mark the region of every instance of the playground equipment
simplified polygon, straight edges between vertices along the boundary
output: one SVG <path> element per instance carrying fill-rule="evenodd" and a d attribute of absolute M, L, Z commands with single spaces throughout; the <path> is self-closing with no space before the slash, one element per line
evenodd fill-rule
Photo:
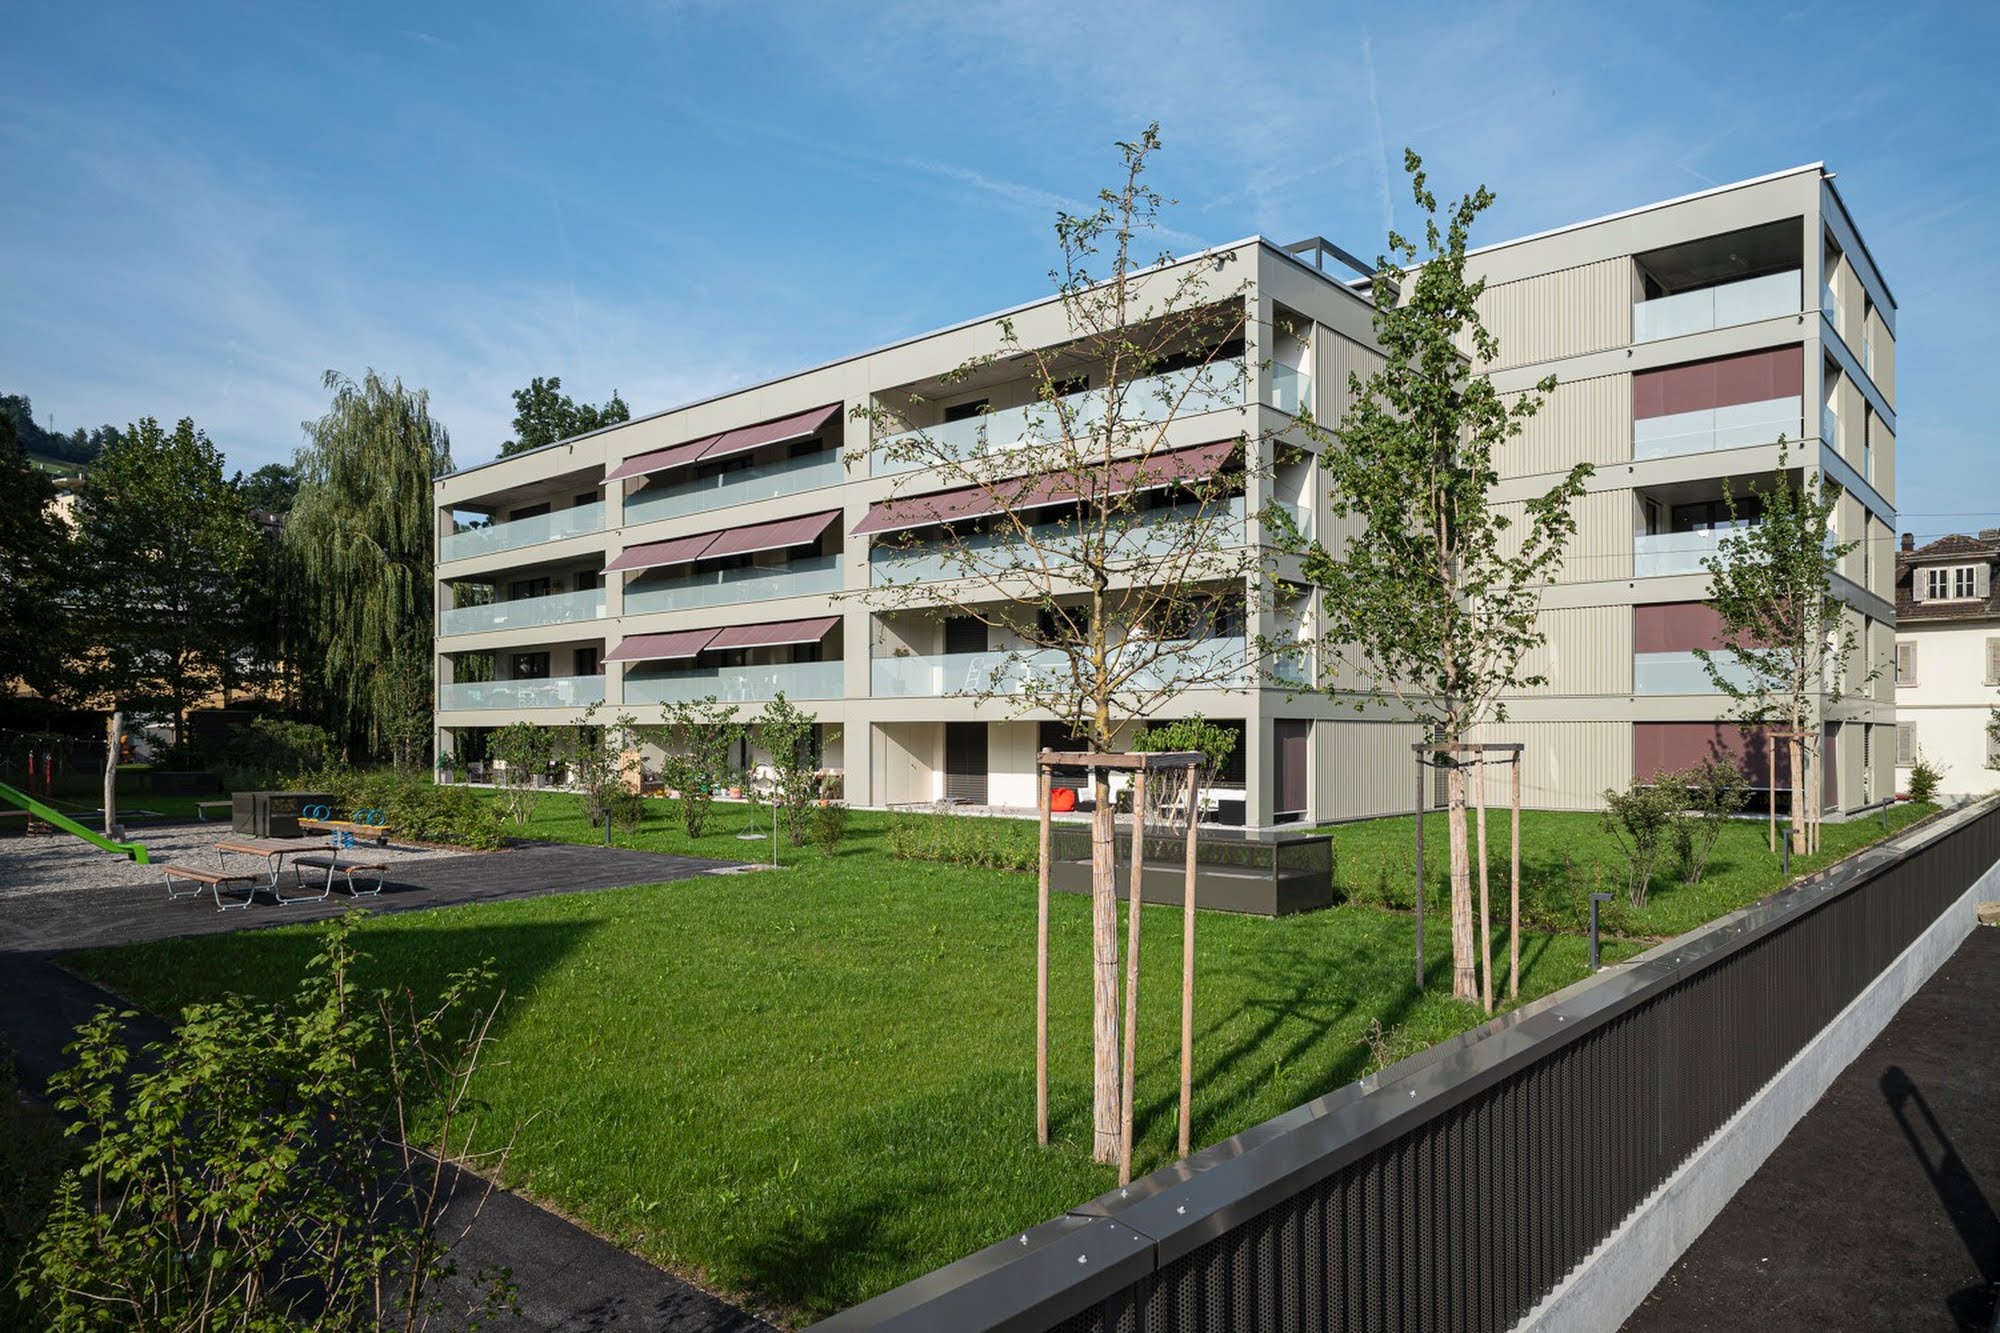
<path fill-rule="evenodd" d="M 41 820 L 55 829 L 83 839 L 104 850 L 125 855 L 140 864 L 151 864 L 144 844 L 116 840 L 94 831 L 41 801 L 4 783 L 0 783 L 0 801 L 26 811 L 32 818 Z"/>

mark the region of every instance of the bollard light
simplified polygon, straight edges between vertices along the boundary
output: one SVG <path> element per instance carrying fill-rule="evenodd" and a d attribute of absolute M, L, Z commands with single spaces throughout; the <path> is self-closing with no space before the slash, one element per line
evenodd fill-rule
<path fill-rule="evenodd" d="M 1589 949 L 1589 968 L 1592 973 L 1600 969 L 1600 941 L 1599 924 L 1600 904 L 1611 900 L 1615 895 L 1610 893 L 1594 892 L 1589 895 L 1590 900 Z"/>

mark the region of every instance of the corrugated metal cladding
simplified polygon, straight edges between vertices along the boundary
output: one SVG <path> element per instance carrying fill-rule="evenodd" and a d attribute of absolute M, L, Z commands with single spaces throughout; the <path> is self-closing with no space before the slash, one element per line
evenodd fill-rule
<path fill-rule="evenodd" d="M 1578 498 L 1572 509 L 1578 527 L 1564 545 L 1561 566 L 1553 582 L 1574 583 L 1631 578 L 1634 524 L 1632 491 L 1619 490 L 1588 493 Z M 1501 552 L 1511 558 L 1519 553 L 1530 532 L 1525 518 L 1525 501 L 1508 501 L 1493 505 L 1494 512 L 1506 515 L 1512 525 L 1498 538 Z"/>
<path fill-rule="evenodd" d="M 1365 381 L 1385 362 L 1383 357 L 1323 325 L 1316 325 L 1313 348 L 1315 413 L 1317 420 L 1331 427 L 1343 419 L 1351 399 L 1349 375 L 1356 375 Z"/>
<path fill-rule="evenodd" d="M 1553 721 L 1524 722 L 1511 721 L 1478 727 L 1468 739 L 1487 742 L 1519 742 L 1526 746 L 1523 756 L 1523 807 L 1551 809 L 1602 810 L 1602 793 L 1608 788 L 1625 789 L 1632 778 L 1631 723 L 1616 721 L 1567 722 Z M 1509 777 L 1504 766 L 1495 764 L 1488 772 L 1487 799 L 1490 807 L 1507 803 Z"/>
<path fill-rule="evenodd" d="M 1501 477 L 1529 476 L 1566 471 L 1581 461 L 1600 466 L 1631 461 L 1633 437 L 1632 402 L 1628 376 L 1621 374 L 1558 384 L 1534 417 L 1525 422 L 1520 436 L 1501 445 L 1496 452 L 1495 465 Z"/>
<path fill-rule="evenodd" d="M 1521 666 L 1522 675 L 1543 675 L 1551 683 L 1521 691 L 1523 697 L 1612 695 L 1625 697 L 1631 693 L 1634 618 L 1630 607 L 1612 606 L 1545 609 L 1540 614 L 1540 627 L 1545 635 L 1544 643 L 1524 656 Z"/>
<path fill-rule="evenodd" d="M 1331 818 L 1347 818 L 1408 812 L 1415 801 L 1415 768 L 1410 746 L 1421 738 L 1421 728 L 1415 723 L 1370 723 L 1344 721 L 1321 721 L 1315 726 L 1316 768 L 1319 778 L 1321 810 Z"/>
<path fill-rule="evenodd" d="M 1492 368 L 1499 369 L 1625 346 L 1631 342 L 1634 266 L 1628 257 L 1616 257 L 1577 267 L 1490 287 L 1482 294 L 1477 308 L 1487 328 L 1500 342 L 1500 356 Z"/>

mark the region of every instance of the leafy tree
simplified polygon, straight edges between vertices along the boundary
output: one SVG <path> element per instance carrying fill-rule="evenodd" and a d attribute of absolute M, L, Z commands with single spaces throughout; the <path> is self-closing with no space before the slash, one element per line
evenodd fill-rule
<path fill-rule="evenodd" d="M 104 1008 L 80 1030 L 72 1066 L 51 1080 L 55 1101 L 81 1145 L 81 1159 L 64 1174 L 46 1222 L 21 1268 L 20 1288 L 51 1333 L 109 1330 L 368 1330 L 422 1327 L 441 1306 L 440 1285 L 454 1273 L 450 1250 L 463 1229 L 442 1225 L 470 1139 L 470 1088 L 499 1005 L 481 1001 L 494 980 L 490 965 L 453 975 L 433 1008 L 410 996 L 358 989 L 351 915 L 332 924 L 290 1003 L 274 1006 L 229 999 L 189 1006 L 172 1038 L 132 1053 L 124 1026 L 133 1015 Z M 509 1277 L 495 1271 L 464 1314 L 496 1313 L 512 1304 Z M 497 1174 L 504 1150 L 479 1163 Z"/>
<path fill-rule="evenodd" d="M 599 724 L 595 718 L 601 703 L 593 702 L 587 707 L 576 725 L 568 729 L 567 748 L 574 784 L 583 791 L 586 820 L 596 826 L 617 803 L 616 797 L 624 791 L 628 775 L 636 775 L 638 763 L 635 753 L 636 720 L 629 715 L 621 715 L 610 725 Z"/>
<path fill-rule="evenodd" d="M 553 738 L 547 729 L 524 721 L 516 721 L 494 732 L 489 750 L 502 767 L 500 772 L 501 804 L 508 818 L 518 825 L 532 821 L 537 801 L 535 782 L 546 770 L 553 753 Z"/>
<path fill-rule="evenodd" d="M 873 427 L 872 452 L 899 474 L 891 504 L 919 526 L 881 535 L 878 543 L 920 556 L 900 574 L 893 559 L 876 564 L 887 575 L 866 594 L 874 605 L 922 617 L 948 614 L 981 622 L 996 646 L 965 690 L 1019 712 L 1050 712 L 1089 748 L 1114 752 L 1121 721 L 1149 717 L 1191 689 L 1241 687 L 1252 670 L 1241 623 L 1257 570 L 1239 510 L 1245 475 L 1261 465 L 1259 441 L 1237 440 L 1193 457 L 1170 444 L 1175 419 L 1241 402 L 1247 378 L 1243 286 L 1206 265 L 1174 266 L 1171 255 L 1145 253 L 1166 201 L 1143 178 L 1161 140 L 1155 124 L 1121 145 L 1123 176 L 1087 213 L 1057 215 L 1057 307 L 1066 335 L 1060 342 L 1021 336 L 1011 318 L 997 321 L 998 348 L 941 376 L 940 388 L 957 393 L 975 376 L 1024 377 L 1035 401 L 1017 415 L 975 422 L 975 434 L 912 424 L 932 411 L 921 396 L 857 410 Z M 1093 785 L 1093 1156 L 1102 1163 L 1118 1160 L 1122 1104 L 1114 822 L 1108 775 L 1100 769 Z M 947 488 L 976 492 L 982 523 L 937 518 L 922 493 Z"/>
<path fill-rule="evenodd" d="M 403 722 L 420 710 L 427 716 L 434 620 L 432 480 L 451 466 L 447 431 L 430 415 L 427 391 L 406 389 L 399 379 L 386 382 L 370 369 L 358 383 L 330 369 L 322 380 L 333 396 L 328 414 L 304 425 L 310 442 L 297 456 L 299 491 L 284 533 L 285 546 L 296 558 L 308 612 L 304 653 L 318 668 L 329 720 L 352 758 L 394 750 L 406 756 L 415 749 Z M 413 708 L 412 692 L 424 693 L 425 708 Z"/>
<path fill-rule="evenodd" d="M 264 465 L 248 475 L 238 470 L 230 481 L 251 509 L 277 516 L 287 515 L 295 502 L 299 486 L 299 477 L 296 468 L 278 463 Z"/>
<path fill-rule="evenodd" d="M 1732 700 L 1732 713 L 1742 727 L 1768 726 L 1775 721 L 1794 734 L 1792 753 L 1812 776 L 1804 807 L 1793 812 L 1795 851 L 1818 851 L 1820 815 L 1821 702 L 1836 704 L 1849 686 L 1846 668 L 1858 642 L 1858 613 L 1832 590 L 1832 576 L 1859 541 L 1835 542 L 1828 538 L 1843 488 L 1816 471 L 1795 484 L 1789 471 L 1789 453 L 1781 440 L 1778 463 L 1767 485 L 1751 484 L 1749 500 L 1741 502 L 1725 480 L 1723 500 L 1733 520 L 1757 520 L 1731 530 L 1702 562 L 1711 579 L 1710 602 L 1722 622 L 1723 650 L 1694 650 L 1714 686 Z M 1880 673 L 1872 668 L 1855 685 L 1864 689 Z M 1802 769 L 1794 762 L 1795 784 Z"/>
<path fill-rule="evenodd" d="M 1524 656 L 1544 641 L 1537 619 L 1541 589 L 1554 576 L 1576 524 L 1570 509 L 1593 469 L 1581 463 L 1514 517 L 1490 501 L 1496 448 L 1518 433 L 1556 384 L 1551 376 L 1511 402 L 1496 390 L 1486 372 L 1501 350 L 1476 309 L 1484 284 L 1465 275 L 1470 229 L 1495 196 L 1483 186 L 1456 202 L 1442 220 L 1417 153 L 1405 151 L 1412 192 L 1425 217 L 1424 248 L 1393 230 L 1377 267 L 1374 328 L 1385 362 L 1367 380 L 1351 377 L 1352 406 L 1330 433 L 1307 420 L 1337 519 L 1360 520 L 1361 531 L 1341 550 L 1313 542 L 1304 551 L 1304 573 L 1324 589 L 1320 688 L 1338 689 L 1335 665 L 1357 665 L 1375 697 L 1391 696 L 1439 742 L 1460 743 L 1481 723 L 1505 721 L 1504 694 L 1544 683 L 1520 667 Z M 1446 755 L 1455 998 L 1478 1000 L 1464 770 Z"/>
<path fill-rule="evenodd" d="M 798 709 L 779 691 L 768 701 L 753 725 L 756 742 L 766 753 L 774 775 L 772 798 L 774 817 L 782 818 L 784 828 L 794 846 L 803 845 L 809 833 L 810 813 L 819 790 L 815 759 L 816 714 Z"/>
<path fill-rule="evenodd" d="M 97 460 L 78 491 L 79 620 L 94 648 L 90 678 L 129 712 L 172 721 L 178 741 L 186 743 L 185 715 L 197 703 L 240 682 L 246 634 L 242 605 L 254 573 L 258 537 L 240 497 L 223 475 L 221 453 L 186 417 L 170 433 L 151 417 L 135 424 Z"/>
<path fill-rule="evenodd" d="M 535 377 L 529 386 L 511 392 L 517 409 L 512 424 L 517 437 L 503 442 L 500 452 L 504 457 L 630 420 L 629 408 L 615 391 L 610 399 L 600 407 L 576 403 L 560 392 L 561 377 Z"/>
<path fill-rule="evenodd" d="M 1178 720 L 1141 730 L 1133 738 L 1132 749 L 1143 753 L 1199 752 L 1204 758 L 1196 779 L 1204 787 L 1209 786 L 1237 748 L 1241 730 L 1212 723 L 1198 713 L 1190 718 Z M 1176 775 L 1168 771 L 1152 775 L 1156 786 L 1149 789 L 1149 816 L 1157 818 L 1179 802 L 1184 812 L 1195 814 L 1192 792 L 1183 797 L 1173 780 Z"/>
<path fill-rule="evenodd" d="M 46 475 L 31 465 L 19 443 L 13 417 L 0 411 L 0 682 L 19 680 L 41 693 L 47 693 L 60 677 L 69 620 L 63 604 L 63 588 L 70 566 L 70 531 L 55 511 L 56 490 Z"/>
<path fill-rule="evenodd" d="M 662 774 L 665 785 L 679 792 L 684 831 L 690 840 L 698 839 L 704 830 L 716 787 L 723 783 L 736 742 L 742 738 L 744 729 L 736 719 L 736 707 L 720 704 L 714 695 L 695 700 L 673 702 L 666 706 L 665 724 L 649 733 L 663 751 Z"/>

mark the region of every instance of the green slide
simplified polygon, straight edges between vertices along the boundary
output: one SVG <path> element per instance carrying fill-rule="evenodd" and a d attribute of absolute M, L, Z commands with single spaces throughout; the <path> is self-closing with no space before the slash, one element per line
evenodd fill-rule
<path fill-rule="evenodd" d="M 142 844 L 135 842 L 126 843 L 109 839 L 4 783 L 0 783 L 0 800 L 28 811 L 30 815 L 108 851 L 124 854 L 140 864 L 150 864 L 148 852 Z"/>

